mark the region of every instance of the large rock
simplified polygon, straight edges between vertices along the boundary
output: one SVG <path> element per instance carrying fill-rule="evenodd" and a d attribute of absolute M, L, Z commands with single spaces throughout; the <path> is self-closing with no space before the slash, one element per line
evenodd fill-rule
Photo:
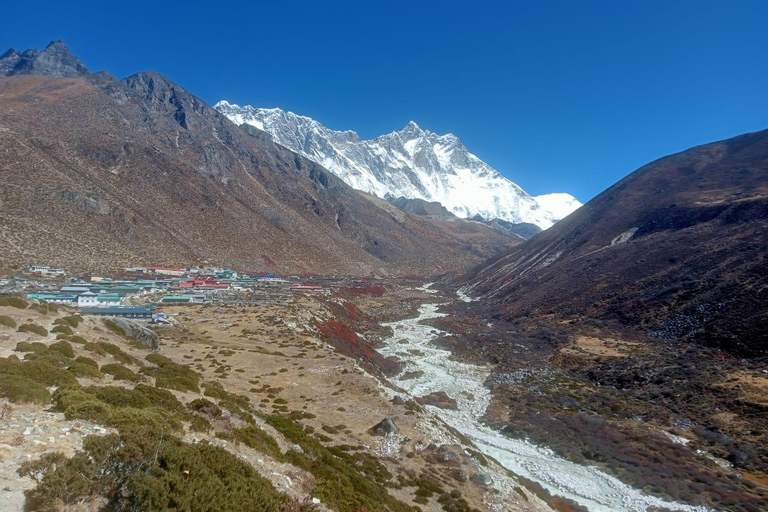
<path fill-rule="evenodd" d="M 456 410 L 458 408 L 456 400 L 447 395 L 444 391 L 439 391 L 428 394 L 417 399 L 417 402 L 423 405 L 431 405 L 439 408 Z"/>
<path fill-rule="evenodd" d="M 393 435 L 399 433 L 399 429 L 395 422 L 392 418 L 385 418 L 380 422 L 376 425 L 371 428 L 372 435 L 382 436 Z"/>
<path fill-rule="evenodd" d="M 159 346 L 159 336 L 153 331 L 131 320 L 123 318 L 113 318 L 112 321 L 125 332 L 126 336 L 136 339 L 141 345 L 151 349 L 157 349 Z"/>
<path fill-rule="evenodd" d="M 488 486 L 492 484 L 493 480 L 491 476 L 486 473 L 476 473 L 471 476 L 471 481 L 475 483 L 479 484 L 483 486 Z"/>

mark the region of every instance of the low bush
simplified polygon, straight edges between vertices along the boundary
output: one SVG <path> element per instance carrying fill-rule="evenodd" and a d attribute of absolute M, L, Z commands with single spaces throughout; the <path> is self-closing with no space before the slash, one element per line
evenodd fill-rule
<path fill-rule="evenodd" d="M 72 362 L 72 360 L 56 350 L 50 350 L 46 349 L 45 351 L 27 353 L 24 358 L 25 363 L 26 362 L 36 361 L 38 363 L 45 363 L 60 368 L 67 368 Z"/>
<path fill-rule="evenodd" d="M 193 415 L 190 421 L 190 425 L 189 430 L 192 432 L 198 432 L 205 433 L 211 431 L 212 427 L 209 421 L 203 417 L 198 415 Z"/>
<path fill-rule="evenodd" d="M 97 362 L 92 359 L 89 358 L 84 356 L 80 356 L 75 359 L 76 363 L 92 367 L 93 368 L 98 369 L 99 367 Z"/>
<path fill-rule="evenodd" d="M 134 382 L 138 382 L 142 379 L 141 375 L 136 373 L 122 365 L 113 363 L 104 365 L 100 368 L 102 373 L 112 375 L 115 380 L 122 380 Z"/>
<path fill-rule="evenodd" d="M 23 299 L 16 297 L 6 296 L 2 296 L 0 299 L 0 306 L 8 306 L 13 307 L 19 309 L 25 309 L 28 307 L 29 303 Z"/>
<path fill-rule="evenodd" d="M 90 342 L 86 342 L 83 348 L 88 351 L 92 352 L 97 355 L 104 356 L 108 353 L 97 343 Z M 75 340 L 70 339 L 71 342 Z"/>
<path fill-rule="evenodd" d="M 391 476 L 384 466 L 375 457 L 361 453 L 349 454 L 343 450 L 325 447 L 318 441 L 305 432 L 299 424 L 287 418 L 269 414 L 264 419 L 288 440 L 302 448 L 302 453 L 291 449 L 282 457 L 287 461 L 313 474 L 319 481 L 312 493 L 327 506 L 340 512 L 355 512 L 359 510 L 366 510 L 370 512 L 412 512 L 412 508 L 391 496 L 383 484 Z"/>
<path fill-rule="evenodd" d="M 70 315 L 55 320 L 53 324 L 62 325 L 66 325 L 70 327 L 77 327 L 83 321 L 83 317 L 79 315 Z"/>
<path fill-rule="evenodd" d="M 48 346 L 41 342 L 19 342 L 16 346 L 15 351 L 20 352 L 43 352 L 47 350 Z"/>
<path fill-rule="evenodd" d="M 119 362 L 125 364 L 131 364 L 139 366 L 143 366 L 143 363 L 138 359 L 123 351 L 119 346 L 106 342 L 100 342 L 102 341 L 96 343 L 103 351 L 109 354 Z"/>
<path fill-rule="evenodd" d="M 60 340 L 52 344 L 48 348 L 48 350 L 58 352 L 68 358 L 74 358 L 75 354 L 71 344 L 64 340 Z"/>
<path fill-rule="evenodd" d="M 25 361 L 23 362 L 0 358 L 0 374 L 22 376 L 45 386 L 51 386 L 64 387 L 77 385 L 76 379 L 72 374 L 61 368 L 42 360 Z"/>
<path fill-rule="evenodd" d="M 199 387 L 200 375 L 189 367 L 176 363 L 165 357 L 158 354 L 150 354 L 145 357 L 150 362 L 157 365 L 157 367 L 146 367 L 141 370 L 144 374 L 155 378 L 155 383 L 156 387 L 171 389 L 184 392 L 191 391 L 199 393 Z"/>
<path fill-rule="evenodd" d="M 223 449 L 205 443 L 189 444 L 147 426 L 122 429 L 119 435 L 89 436 L 84 440 L 83 451 L 64 461 L 60 456 L 37 465 L 38 486 L 26 492 L 27 509 L 51 512 L 91 501 L 104 501 L 104 508 L 111 510 L 168 510 L 236 512 L 251 510 L 267 512 L 308 511 L 310 506 L 301 504 L 279 492 L 249 464 Z"/>
<path fill-rule="evenodd" d="M 69 339 L 72 343 L 83 344 L 84 346 L 87 342 L 87 340 L 86 340 L 80 336 L 76 335 L 72 335 Z"/>
<path fill-rule="evenodd" d="M 11 328 L 15 328 L 18 326 L 17 325 L 16 321 L 12 318 L 8 316 L 4 315 L 0 315 L 0 325 L 2 325 Z"/>
<path fill-rule="evenodd" d="M 48 331 L 44 327 L 33 323 L 28 324 L 23 324 L 18 327 L 17 332 L 30 332 L 36 334 L 40 336 L 48 336 Z"/>
<path fill-rule="evenodd" d="M 78 377 L 97 379 L 103 378 L 103 374 L 99 370 L 98 365 L 94 366 L 87 364 L 81 362 L 75 361 L 67 367 L 67 371 Z M 88 359 L 87 357 L 82 359 Z"/>
<path fill-rule="evenodd" d="M 199 398 L 192 401 L 187 404 L 187 408 L 191 411 L 198 412 L 209 416 L 214 418 L 218 418 L 222 415 L 222 411 L 216 404 L 209 400 L 203 398 Z"/>
<path fill-rule="evenodd" d="M 55 325 L 51 330 L 50 332 L 55 333 L 65 334 L 68 335 L 72 335 L 74 334 L 71 327 L 68 325 L 58 324 L 60 325 Z"/>
<path fill-rule="evenodd" d="M 16 375 L 0 375 L 0 397 L 3 397 L 14 403 L 33 403 L 43 405 L 48 403 L 51 399 L 50 393 L 44 386 L 25 377 Z"/>

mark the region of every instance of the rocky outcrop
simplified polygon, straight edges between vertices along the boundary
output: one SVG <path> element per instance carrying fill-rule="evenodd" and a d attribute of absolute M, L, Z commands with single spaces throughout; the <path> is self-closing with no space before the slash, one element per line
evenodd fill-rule
<path fill-rule="evenodd" d="M 399 428 L 395 423 L 394 419 L 390 418 L 386 418 L 371 428 L 370 430 L 373 435 L 380 436 L 394 435 L 399 432 Z"/>
<path fill-rule="evenodd" d="M 56 77 L 75 77 L 84 75 L 89 73 L 88 69 L 81 62 L 67 47 L 62 40 L 52 42 L 43 50 L 29 49 L 21 53 L 12 48 L 0 57 L 0 76 L 8 76 L 28 74 Z"/>
<path fill-rule="evenodd" d="M 114 324 L 124 331 L 126 337 L 134 339 L 143 346 L 154 350 L 159 347 L 159 336 L 153 331 L 143 326 L 132 320 L 121 318 L 111 319 Z"/>
<path fill-rule="evenodd" d="M 439 408 L 455 410 L 458 408 L 456 400 L 447 395 L 443 390 L 438 392 L 434 392 L 424 396 L 417 398 L 417 402 L 423 405 L 431 405 Z"/>

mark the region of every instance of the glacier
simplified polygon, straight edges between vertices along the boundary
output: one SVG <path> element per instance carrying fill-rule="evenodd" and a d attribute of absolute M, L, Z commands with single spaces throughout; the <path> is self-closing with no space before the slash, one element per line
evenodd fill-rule
<path fill-rule="evenodd" d="M 454 134 L 439 135 L 421 128 L 412 120 L 403 129 L 369 140 L 363 140 L 353 131 L 336 131 L 327 128 L 316 120 L 277 108 L 257 108 L 220 101 L 213 107 L 237 125 L 248 124 L 265 132 L 277 143 L 323 166 L 354 188 L 387 199 L 401 197 L 439 202 L 459 218 L 481 217 L 487 220 L 500 219 L 513 223 L 530 223 L 546 229 L 582 205 L 573 195 L 562 193 L 533 197 L 469 151 Z"/>

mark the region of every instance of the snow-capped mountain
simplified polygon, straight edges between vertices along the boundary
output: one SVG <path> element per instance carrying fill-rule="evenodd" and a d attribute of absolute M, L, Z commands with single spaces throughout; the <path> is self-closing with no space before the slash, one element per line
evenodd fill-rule
<path fill-rule="evenodd" d="M 583 205 L 576 198 L 569 194 L 565 193 L 551 193 L 542 195 L 534 196 L 534 199 L 543 207 L 553 213 L 555 219 L 560 219 L 564 218 Z"/>
<path fill-rule="evenodd" d="M 458 217 L 467 218 L 479 215 L 486 219 L 498 218 L 515 223 L 531 223 L 545 229 L 581 204 L 569 194 L 550 194 L 542 204 L 466 149 L 457 137 L 451 134 L 441 135 L 422 129 L 412 121 L 404 129 L 369 140 L 362 140 L 354 131 L 332 131 L 315 120 L 278 109 L 264 109 L 235 105 L 222 100 L 214 107 L 237 125 L 246 123 L 267 132 L 275 142 L 316 162 L 335 174 L 354 188 L 385 198 L 405 197 L 439 202 Z"/>

